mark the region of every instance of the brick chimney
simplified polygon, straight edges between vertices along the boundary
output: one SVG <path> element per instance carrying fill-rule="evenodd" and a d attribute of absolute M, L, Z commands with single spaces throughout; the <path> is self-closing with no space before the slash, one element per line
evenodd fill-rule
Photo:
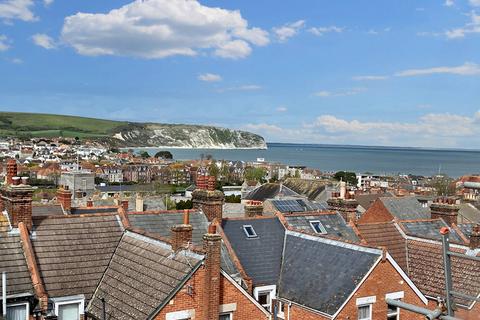
<path fill-rule="evenodd" d="M 71 211 L 71 203 L 72 193 L 68 186 L 62 186 L 64 187 L 60 187 L 57 191 L 57 202 L 61 205 L 63 210 L 67 212 Z"/>
<path fill-rule="evenodd" d="M 346 222 L 351 221 L 351 220 L 356 221 L 356 209 L 358 205 L 358 201 L 354 199 L 354 195 L 350 194 L 347 190 L 343 195 L 338 192 L 332 192 L 332 198 L 328 199 L 327 202 L 330 210 L 334 211 L 338 211 L 342 216 Z"/>
<path fill-rule="evenodd" d="M 193 208 L 203 211 L 209 221 L 213 221 L 216 217 L 220 222 L 222 219 L 223 213 L 224 193 L 214 188 L 215 177 L 199 176 L 197 179 L 197 188 L 192 192 L 192 196 Z M 205 183 L 206 180 L 210 182 L 210 185 Z M 212 186 L 212 179 L 213 177 L 213 189 Z"/>
<path fill-rule="evenodd" d="M 23 222 L 30 231 L 32 227 L 32 202 L 33 188 L 29 185 L 27 179 L 22 180 L 18 177 L 11 177 L 11 184 L 2 189 L 1 194 L 2 201 L 4 209 L 8 212 L 10 222 L 13 228 L 17 228 L 19 223 Z"/>
<path fill-rule="evenodd" d="M 189 211 L 184 209 L 183 219 L 183 223 L 178 225 L 174 225 L 171 229 L 172 250 L 176 252 L 181 249 L 187 248 L 192 241 L 192 232 L 193 228 L 189 221 Z"/>
<path fill-rule="evenodd" d="M 450 226 L 457 223 L 458 214 L 460 207 L 456 203 L 456 199 L 452 198 L 444 197 L 440 197 L 436 199 L 430 206 L 431 214 L 431 218 L 434 219 L 441 218 Z"/>
<path fill-rule="evenodd" d="M 263 203 L 260 201 L 249 201 L 245 204 L 244 209 L 245 213 L 245 217 L 249 217 L 262 216 L 263 214 Z"/>
<path fill-rule="evenodd" d="M 472 232 L 470 236 L 470 242 L 469 246 L 471 249 L 475 249 L 480 248 L 480 226 L 479 224 L 475 224 L 472 229 Z"/>
<path fill-rule="evenodd" d="M 13 183 L 13 177 L 16 177 L 17 175 L 17 164 L 16 160 L 13 159 L 9 159 L 7 162 L 7 167 L 6 184 L 9 185 Z"/>
<path fill-rule="evenodd" d="M 211 223 L 208 229 L 208 233 L 203 236 L 203 244 L 206 255 L 204 264 L 205 278 L 204 276 L 205 282 L 202 289 L 203 291 L 205 313 L 202 319 L 209 320 L 218 320 L 219 316 L 220 293 L 221 269 L 221 236 L 216 233 L 216 226 Z"/>
<path fill-rule="evenodd" d="M 94 204 L 92 199 L 90 198 L 89 198 L 86 203 L 86 206 L 89 207 L 93 207 Z"/>

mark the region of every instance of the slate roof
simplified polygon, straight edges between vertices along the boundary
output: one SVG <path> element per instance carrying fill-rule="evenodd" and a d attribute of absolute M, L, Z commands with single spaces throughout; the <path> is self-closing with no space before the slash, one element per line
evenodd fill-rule
<path fill-rule="evenodd" d="M 123 228 L 119 220 L 118 216 L 109 214 L 97 214 L 86 216 L 69 216 L 41 218 L 34 219 L 32 242 L 33 249 L 35 253 L 40 274 L 43 280 L 47 294 L 51 297 L 55 297 L 84 294 L 88 300 L 94 292 L 123 233 Z"/>
<path fill-rule="evenodd" d="M 325 181 L 311 180 L 303 179 L 289 178 L 285 180 L 284 185 L 288 187 L 292 190 L 299 194 L 307 196 L 309 200 L 315 201 L 315 200 L 319 199 L 322 194 L 326 189 L 326 185 Z"/>
<path fill-rule="evenodd" d="M 279 277 L 284 235 L 285 230 L 278 218 L 274 217 L 270 218 L 236 219 L 226 219 L 222 221 L 222 228 L 246 273 L 253 280 L 254 286 L 263 285 L 272 285 L 277 283 Z M 244 225 L 251 225 L 258 236 L 254 238 L 247 238 L 243 228 Z"/>
<path fill-rule="evenodd" d="M 466 220 L 470 221 L 468 222 L 473 222 L 480 223 L 480 210 L 476 208 L 476 207 L 469 203 L 461 203 L 460 206 L 459 215 L 459 219 Z"/>
<path fill-rule="evenodd" d="M 102 214 L 107 213 L 116 214 L 118 211 L 118 206 L 111 206 L 109 207 L 75 207 L 71 208 L 70 212 L 72 215 L 89 214 Z"/>
<path fill-rule="evenodd" d="M 53 204 L 43 205 L 34 204 L 33 206 L 32 204 L 32 216 L 34 217 L 43 216 L 60 215 L 64 215 L 61 205 L 57 204 Z"/>
<path fill-rule="evenodd" d="M 33 294 L 33 288 L 30 276 L 21 244 L 21 240 L 18 235 L 8 234 L 10 227 L 8 221 L 4 215 L 0 213 L 0 272 L 7 271 L 7 295 L 11 295 L 28 293 Z"/>
<path fill-rule="evenodd" d="M 407 221 L 400 221 L 399 224 L 407 235 L 416 237 L 429 239 L 441 241 L 442 237 L 439 231 L 442 227 L 448 227 L 448 226 L 443 219 L 433 219 L 429 220 Z M 461 237 L 457 233 L 454 228 L 450 228 L 450 241 L 456 243 L 465 244 Z"/>
<path fill-rule="evenodd" d="M 132 227 L 142 229 L 148 232 L 167 238 L 171 238 L 171 227 L 175 225 L 183 223 L 183 212 L 159 212 L 155 213 L 128 213 L 128 218 Z M 202 247 L 203 245 L 203 236 L 207 231 L 209 223 L 204 213 L 202 212 L 190 212 L 190 223 L 193 227 L 192 234 L 192 241 L 194 245 Z M 230 275 L 236 278 L 239 273 L 229 254 L 227 249 L 222 241 L 221 252 L 221 268 Z"/>
<path fill-rule="evenodd" d="M 462 223 L 464 224 L 459 224 L 458 227 L 461 231 L 466 237 L 470 237 L 472 232 L 473 226 L 476 224 L 474 223 Z"/>
<path fill-rule="evenodd" d="M 395 217 L 402 220 L 430 219 L 430 212 L 429 208 L 425 208 L 421 206 L 421 205 L 415 197 L 381 197 L 379 198 L 390 213 Z"/>
<path fill-rule="evenodd" d="M 282 213 L 300 212 L 319 211 L 324 211 L 329 209 L 328 203 L 324 202 L 315 202 L 305 199 L 273 199 L 275 200 L 270 200 L 272 204 L 276 210 Z"/>
<path fill-rule="evenodd" d="M 243 199 L 247 200 L 264 201 L 267 199 L 273 199 L 289 197 L 301 197 L 299 194 L 284 185 L 280 183 L 266 183 L 249 192 Z"/>
<path fill-rule="evenodd" d="M 200 255 L 193 255 L 187 256 L 184 251 L 178 253 L 174 255 L 169 245 L 153 239 L 127 231 L 122 238 L 98 287 L 88 309 L 92 314 L 101 320 L 102 308 L 101 298 L 105 298 L 107 319 L 145 319 L 164 303 L 171 293 L 178 289 L 194 270 L 196 270 L 203 259 Z"/>
<path fill-rule="evenodd" d="M 289 300 L 319 311 L 332 315 L 337 311 L 381 256 L 381 250 L 362 247 L 319 237 L 310 236 L 294 232 L 287 231 L 284 251 L 282 268 L 279 283 L 278 297 Z"/>
<path fill-rule="evenodd" d="M 309 214 L 300 214 L 286 215 L 284 216 L 285 220 L 289 226 L 296 229 L 300 231 L 315 232 L 310 223 L 312 221 L 319 221 L 323 226 L 327 232 L 326 236 L 331 236 L 337 238 L 354 242 L 359 242 L 360 240 L 352 228 L 345 221 L 342 216 L 338 213 L 328 213 L 318 214 L 313 213 Z"/>
<path fill-rule="evenodd" d="M 394 221 L 389 222 L 376 223 L 362 224 L 358 224 L 357 227 L 363 239 L 365 239 L 369 245 L 376 246 L 382 246 L 386 247 L 389 253 L 404 271 L 407 271 L 407 264 L 406 241 L 396 227 Z"/>
<path fill-rule="evenodd" d="M 409 268 L 409 276 L 411 279 L 424 294 L 432 297 L 443 296 L 445 291 L 443 262 L 442 253 L 442 246 L 440 242 L 428 240 L 413 240 L 407 240 Z M 473 261 L 454 257 L 451 258 L 452 266 L 453 290 L 475 296 L 480 295 L 480 262 Z M 469 250 L 465 247 L 455 247 L 451 246 L 451 251 L 464 253 Z M 458 303 L 465 306 L 471 306 L 471 302 L 459 299 L 456 299 Z M 480 250 L 478 250 L 468 252 L 472 255 L 480 256 Z"/>
<path fill-rule="evenodd" d="M 373 193 L 371 194 L 360 194 L 355 196 L 355 198 L 360 206 L 366 210 L 368 210 L 375 200 L 381 197 L 384 197 L 391 196 L 390 194 L 380 193 Z"/>

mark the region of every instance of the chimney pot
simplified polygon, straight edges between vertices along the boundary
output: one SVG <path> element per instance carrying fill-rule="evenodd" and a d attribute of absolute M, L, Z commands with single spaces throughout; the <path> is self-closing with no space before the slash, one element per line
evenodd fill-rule
<path fill-rule="evenodd" d="M 22 184 L 27 185 L 28 185 L 28 182 L 29 178 L 25 176 L 23 177 L 21 177 Z"/>
<path fill-rule="evenodd" d="M 184 210 L 183 219 L 183 223 L 184 225 L 188 225 L 190 224 L 189 221 L 189 210 L 187 209 Z"/>
<path fill-rule="evenodd" d="M 211 223 L 208 227 L 208 233 L 211 234 L 216 234 L 216 225 L 212 224 Z"/>
<path fill-rule="evenodd" d="M 20 183 L 20 177 L 14 176 L 12 179 L 12 184 L 15 185 L 19 185 Z"/>
<path fill-rule="evenodd" d="M 88 208 L 89 207 L 93 207 L 93 200 L 92 199 L 88 199 L 86 204 Z"/>
<path fill-rule="evenodd" d="M 122 200 L 121 203 L 121 205 L 124 211 L 127 212 L 128 212 L 129 205 L 129 201 L 127 200 Z"/>

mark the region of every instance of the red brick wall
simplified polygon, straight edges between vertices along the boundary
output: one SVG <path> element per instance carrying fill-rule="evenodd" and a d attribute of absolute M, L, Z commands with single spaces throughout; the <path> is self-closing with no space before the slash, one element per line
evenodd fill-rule
<path fill-rule="evenodd" d="M 373 305 L 372 314 L 372 319 L 386 319 L 387 315 L 387 305 L 385 302 L 385 294 L 390 293 L 404 291 L 404 297 L 402 301 L 427 308 L 420 299 L 410 287 L 396 271 L 390 262 L 386 261 L 379 264 L 360 288 L 349 301 L 339 314 L 337 319 L 358 319 L 357 310 L 356 299 L 364 297 L 376 296 L 376 301 Z M 307 320 L 328 319 L 321 315 L 292 304 L 290 311 L 290 320 Z M 402 310 L 400 310 L 400 319 L 405 320 L 420 320 L 425 318 L 423 316 Z M 285 313 L 285 318 L 287 318 L 287 307 Z"/>
<path fill-rule="evenodd" d="M 203 320 L 205 311 L 203 301 L 202 290 L 202 286 L 204 282 L 205 275 L 205 271 L 202 266 L 186 284 L 174 297 L 167 306 L 164 307 L 155 319 L 164 320 L 167 313 L 185 310 L 195 309 L 195 320 Z M 246 297 L 227 279 L 223 276 L 221 276 L 220 287 L 220 304 L 237 303 L 237 307 L 235 312 L 233 312 L 233 318 L 236 320 L 249 320 L 253 319 L 257 320 L 268 319 L 260 309 Z M 193 289 L 193 295 L 187 295 L 187 286 L 190 285 Z"/>
<path fill-rule="evenodd" d="M 359 224 L 365 223 L 384 222 L 392 221 L 394 219 L 393 217 L 385 207 L 382 202 L 378 199 L 370 206 L 370 207 L 361 217 L 357 222 Z"/>

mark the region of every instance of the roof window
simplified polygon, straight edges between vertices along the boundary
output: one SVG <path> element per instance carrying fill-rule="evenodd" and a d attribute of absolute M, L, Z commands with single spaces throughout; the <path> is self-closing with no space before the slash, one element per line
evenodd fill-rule
<path fill-rule="evenodd" d="M 254 226 L 249 225 L 245 225 L 244 224 L 243 229 L 245 233 L 248 238 L 253 238 L 257 237 L 257 235 L 253 227 Z"/>
<path fill-rule="evenodd" d="M 314 231 L 318 234 L 326 234 L 327 232 L 325 228 L 321 223 L 320 221 L 316 220 L 312 221 L 309 221 L 310 225 Z"/>

